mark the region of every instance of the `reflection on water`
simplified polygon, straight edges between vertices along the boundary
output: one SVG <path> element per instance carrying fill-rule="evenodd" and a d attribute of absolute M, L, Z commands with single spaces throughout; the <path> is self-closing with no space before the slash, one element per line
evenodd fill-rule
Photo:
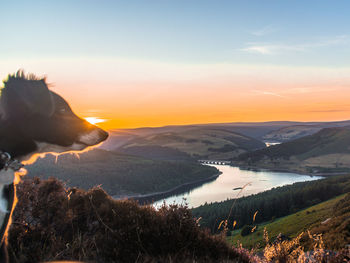
<path fill-rule="evenodd" d="M 281 144 L 278 142 L 265 142 L 266 147 L 270 147 L 271 146 Z"/>
<path fill-rule="evenodd" d="M 180 204 L 184 202 L 184 198 L 186 199 L 186 203 L 191 207 L 197 207 L 207 202 L 208 203 L 219 201 L 223 201 L 227 199 L 235 198 L 240 191 L 239 197 L 258 193 L 275 187 L 298 182 L 321 179 L 323 177 L 303 175 L 292 173 L 261 171 L 255 171 L 241 170 L 240 168 L 227 165 L 212 165 L 221 171 L 222 173 L 216 180 L 205 184 L 181 195 L 173 196 L 165 199 L 166 204 L 170 204 L 175 203 Z M 163 203 L 163 199 L 154 203 L 157 207 Z M 249 183 L 241 192 L 241 187 L 247 184 Z"/>

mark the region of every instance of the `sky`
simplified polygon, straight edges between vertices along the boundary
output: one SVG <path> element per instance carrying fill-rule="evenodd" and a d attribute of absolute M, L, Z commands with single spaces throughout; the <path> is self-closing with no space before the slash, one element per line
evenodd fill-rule
<path fill-rule="evenodd" d="M 180 0 L 150 0 L 138 1 L 98 0 L 21 1 L 0 1 L 1 20 L 0 27 L 0 78 L 5 79 L 8 74 L 20 69 L 42 76 L 46 76 L 51 88 L 68 100 L 75 112 L 82 117 L 94 117 L 105 121 L 98 124 L 106 129 L 203 123 L 220 123 L 224 122 L 289 120 L 298 121 L 325 121 L 350 119 L 350 1 L 298 1 L 258 0 L 254 1 Z"/>

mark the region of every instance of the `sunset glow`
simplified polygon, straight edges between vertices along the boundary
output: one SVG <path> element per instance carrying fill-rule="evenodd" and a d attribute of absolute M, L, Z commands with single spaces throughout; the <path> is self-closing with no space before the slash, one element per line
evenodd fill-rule
<path fill-rule="evenodd" d="M 9 3 L 4 4 L 4 23 L 1 31 L 4 37 L 1 43 L 0 74 L 3 78 L 21 68 L 39 75 L 46 75 L 52 89 L 68 100 L 78 116 L 88 116 L 87 120 L 106 129 L 206 123 L 285 120 L 298 121 L 328 121 L 350 119 L 350 33 L 347 26 L 350 22 L 347 12 L 349 4 L 345 2 L 334 5 L 329 1 L 326 8 L 319 8 L 318 2 L 312 1 L 303 4 L 303 12 L 298 12 L 294 1 L 286 1 L 282 6 L 257 1 L 253 3 L 224 1 L 219 5 L 207 0 L 198 2 L 166 1 L 160 5 L 158 1 L 147 1 L 147 6 L 114 1 L 101 5 L 93 1 L 51 2 L 41 6 L 40 19 L 32 15 L 36 13 L 35 6 L 25 2 L 18 8 Z M 42 33 L 33 38 L 27 33 L 13 34 L 12 28 L 21 28 L 15 17 L 23 17 L 29 28 L 41 28 Z M 24 54 L 23 47 L 20 43 L 26 43 Z M 44 26 L 40 21 L 47 21 Z"/>
<path fill-rule="evenodd" d="M 94 125 L 98 123 L 99 123 L 107 121 L 105 119 L 101 119 L 96 117 L 86 117 L 85 120 Z"/>

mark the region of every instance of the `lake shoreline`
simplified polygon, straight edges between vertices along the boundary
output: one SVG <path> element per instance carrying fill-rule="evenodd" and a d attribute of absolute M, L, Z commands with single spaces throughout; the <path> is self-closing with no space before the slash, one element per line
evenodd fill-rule
<path fill-rule="evenodd" d="M 210 182 L 217 179 L 222 173 L 223 172 L 219 172 L 209 177 L 201 179 L 187 183 L 182 184 L 165 191 L 146 194 L 141 195 L 133 195 L 121 197 L 119 196 L 112 196 L 114 199 L 119 200 L 130 199 L 135 200 L 139 203 L 142 204 L 146 204 L 158 201 L 174 195 L 177 194 L 182 194 L 188 191 L 204 184 L 208 182 Z"/>
<path fill-rule="evenodd" d="M 206 188 L 210 185 L 215 184 L 215 182 L 222 182 L 224 179 L 229 187 L 221 186 L 218 193 L 223 191 L 224 195 L 228 193 L 230 195 L 221 199 L 224 200 L 227 198 L 232 198 L 231 193 L 249 182 L 246 178 L 251 177 L 251 172 L 264 174 L 269 172 L 268 178 L 255 177 L 259 179 L 253 183 L 261 188 L 257 193 L 281 186 L 279 181 L 284 178 L 283 174 L 291 179 L 287 180 L 283 185 L 288 184 L 292 184 L 296 182 L 300 182 L 299 176 L 306 177 L 301 181 L 324 179 L 320 175 L 300 173 L 300 171 L 294 171 L 279 169 L 274 170 L 264 169 L 259 169 L 254 167 L 227 165 L 212 165 L 219 170 L 219 173 L 213 175 L 207 178 L 202 179 L 179 185 L 166 191 L 144 194 L 133 194 L 122 196 L 113 196 L 114 199 L 121 200 L 125 199 L 136 200 L 140 205 L 156 203 L 158 207 L 162 205 L 161 200 L 165 200 L 169 204 L 175 203 L 180 204 L 184 203 L 184 197 L 186 199 L 185 203 L 193 207 L 200 206 L 200 204 L 195 201 L 190 197 L 193 192 L 195 196 L 198 189 Z M 209 199 L 204 202 L 217 202 L 217 200 L 211 200 Z M 268 183 L 261 183 L 264 181 L 276 182 L 274 184 Z M 244 180 L 237 184 L 240 178 Z M 229 167 L 237 169 L 232 171 Z M 235 177 L 232 177 L 232 172 L 234 172 Z M 256 194 L 252 192 L 247 195 Z"/>
<path fill-rule="evenodd" d="M 345 175 L 349 174 L 349 172 L 337 172 L 319 173 L 315 173 L 304 171 L 299 170 L 295 169 L 279 168 L 264 168 L 255 166 L 251 166 L 235 164 L 231 164 L 230 166 L 234 167 L 238 167 L 243 170 L 252 171 L 258 171 L 277 172 L 290 173 L 304 175 L 311 176 L 311 177 L 315 176 L 328 177 L 332 176 Z"/>

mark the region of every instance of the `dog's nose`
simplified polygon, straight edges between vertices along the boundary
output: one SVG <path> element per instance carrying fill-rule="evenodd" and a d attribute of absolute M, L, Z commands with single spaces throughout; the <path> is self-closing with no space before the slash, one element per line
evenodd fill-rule
<path fill-rule="evenodd" d="M 99 132 L 98 130 L 99 134 L 99 136 L 101 140 L 101 141 L 105 141 L 108 137 L 109 136 L 108 132 L 105 131 L 99 128 Z"/>

